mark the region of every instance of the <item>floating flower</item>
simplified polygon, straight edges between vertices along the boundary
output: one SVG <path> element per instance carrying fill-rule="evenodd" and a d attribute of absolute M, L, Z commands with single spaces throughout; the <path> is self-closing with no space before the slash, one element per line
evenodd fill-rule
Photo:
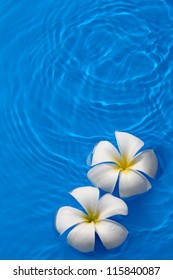
<path fill-rule="evenodd" d="M 141 152 L 136 155 L 137 152 L 143 147 L 144 143 L 143 141 L 129 133 L 115 131 L 115 135 L 119 150 L 119 152 L 109 141 L 102 141 L 97 144 L 93 151 L 92 158 L 91 166 L 94 166 L 89 171 L 87 175 L 89 179 L 95 186 L 104 190 L 108 192 L 112 193 L 119 178 L 119 191 L 120 197 L 127 197 L 143 193 L 147 191 L 151 188 L 151 184 L 147 179 L 142 173 L 144 173 L 150 177 L 154 178 L 157 171 L 158 165 L 157 158 L 153 150 L 149 149 Z"/>
<path fill-rule="evenodd" d="M 73 190 L 70 194 L 79 202 L 86 212 L 85 213 L 82 211 L 72 207 L 61 207 L 58 212 L 56 218 L 56 227 L 60 234 L 64 233 L 65 231 L 73 226 L 75 226 L 69 233 L 67 237 L 68 243 L 75 248 L 80 251 L 85 252 L 90 252 L 94 250 L 95 240 L 95 232 L 99 236 L 103 244 L 107 249 L 111 249 L 116 247 L 123 243 L 127 237 L 128 231 L 120 224 L 106 218 L 116 215 L 128 215 L 128 210 L 127 205 L 121 199 L 117 198 L 110 194 L 106 194 L 99 199 L 99 189 L 92 187 L 80 187 Z"/>

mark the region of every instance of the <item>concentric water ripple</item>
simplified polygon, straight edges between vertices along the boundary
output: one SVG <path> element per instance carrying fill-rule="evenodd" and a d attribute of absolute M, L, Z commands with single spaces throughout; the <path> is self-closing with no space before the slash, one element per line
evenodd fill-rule
<path fill-rule="evenodd" d="M 169 249 L 172 243 L 173 218 L 172 199 L 173 165 L 171 159 L 173 155 L 173 84 L 172 80 L 173 66 L 173 6 L 170 0 L 160 1 L 114 1 L 110 0 L 84 1 L 55 0 L 45 1 L 22 1 L 2 0 L 0 4 L 0 31 L 1 45 L 0 54 L 1 58 L 0 71 L 0 115 L 1 119 L 0 136 L 0 146 L 1 150 L 0 169 L 1 184 L 0 193 L 2 209 L 1 222 L 3 228 L 0 232 L 1 247 L 0 259 L 82 259 L 173 259 L 173 254 Z M 66 236 L 59 237 L 54 224 L 56 212 L 62 205 L 75 205 L 68 192 L 76 187 L 90 184 L 86 177 L 87 170 L 86 159 L 95 144 L 101 140 L 107 140 L 115 144 L 114 130 L 127 131 L 143 139 L 146 148 L 152 148 L 156 151 L 159 161 L 159 170 L 151 191 L 143 196 L 127 201 L 129 208 L 129 216 L 121 221 L 128 229 L 130 233 L 126 243 L 116 250 L 108 251 L 103 249 L 98 239 L 94 254 L 84 255 L 76 251 L 66 243 Z M 160 244 L 155 248 L 148 250 L 152 244 Z"/>

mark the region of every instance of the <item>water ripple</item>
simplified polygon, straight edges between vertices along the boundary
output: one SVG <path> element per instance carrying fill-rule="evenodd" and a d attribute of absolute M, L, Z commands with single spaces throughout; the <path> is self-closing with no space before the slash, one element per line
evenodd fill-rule
<path fill-rule="evenodd" d="M 173 175 L 171 158 L 172 154 L 173 85 L 172 78 L 173 68 L 172 64 L 173 46 L 173 8 L 170 0 L 152 2 L 148 0 L 140 3 L 136 0 L 122 1 L 103 0 L 99 1 L 71 1 L 67 0 L 33 1 L 26 0 L 17 2 L 2 0 L 0 6 L 1 41 L 0 92 L 0 113 L 2 124 L 0 129 L 1 165 L 1 191 L 4 220 L 0 222 L 5 226 L 1 236 L 3 256 L 7 258 L 32 258 L 48 259 L 68 258 L 70 254 L 73 259 L 104 259 L 125 259 L 133 255 L 136 259 L 149 258 L 151 252 L 152 258 L 162 256 L 172 258 L 171 252 L 166 254 L 166 250 L 172 242 L 170 232 L 172 228 L 172 210 L 171 187 Z M 75 251 L 66 244 L 65 237 L 59 238 L 54 227 L 54 221 L 57 208 L 65 204 L 70 205 L 72 200 L 65 194 L 80 185 L 88 185 L 86 158 L 96 143 L 105 139 L 115 144 L 114 130 L 129 131 L 144 140 L 146 148 L 153 148 L 159 157 L 159 170 L 151 191 L 137 200 L 129 201 L 130 214 L 124 223 L 130 232 L 129 238 L 123 246 L 111 252 L 104 251 L 98 242 L 95 254 L 85 256 Z M 147 248 L 152 241 L 161 243 L 162 248 L 147 252 Z M 135 244 L 141 244 L 140 252 Z M 15 238 L 17 243 L 8 241 Z"/>

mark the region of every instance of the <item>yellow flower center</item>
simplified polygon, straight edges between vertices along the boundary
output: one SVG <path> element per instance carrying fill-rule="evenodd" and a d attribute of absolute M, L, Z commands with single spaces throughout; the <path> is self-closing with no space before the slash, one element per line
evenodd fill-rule
<path fill-rule="evenodd" d="M 127 171 L 134 165 L 135 161 L 134 159 L 130 160 L 129 159 L 126 155 L 122 155 L 121 158 L 122 159 L 116 160 L 116 162 L 118 166 L 115 168 L 120 170 L 123 171 Z"/>
<path fill-rule="evenodd" d="M 93 222 L 96 223 L 98 222 L 99 215 L 100 214 L 96 211 L 89 210 L 87 214 L 84 216 L 84 220 L 89 223 Z"/>

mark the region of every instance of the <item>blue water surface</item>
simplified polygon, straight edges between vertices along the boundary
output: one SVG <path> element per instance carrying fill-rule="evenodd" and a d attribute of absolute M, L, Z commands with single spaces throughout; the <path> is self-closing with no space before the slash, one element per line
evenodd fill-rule
<path fill-rule="evenodd" d="M 0 259 L 169 259 L 173 259 L 173 175 L 173 22 L 173 4 L 171 0 L 132 0 L 128 1 L 98 0 L 0 0 L 0 167 L 0 202 L 1 206 L 0 223 Z M 97 239 L 95 252 L 87 254 L 81 253 L 69 246 L 66 241 L 67 234 L 60 236 L 55 228 L 55 218 L 57 210 L 62 206 L 78 206 L 68 193 L 74 188 L 90 184 L 86 176 L 88 169 L 86 158 L 97 142 L 101 140 L 109 140 L 115 145 L 114 130 L 129 132 L 145 141 L 145 148 L 154 148 L 159 160 L 159 169 L 150 191 L 141 196 L 126 200 L 129 208 L 129 216 L 121 218 L 121 222 L 130 232 L 125 244 L 108 252 Z"/>

